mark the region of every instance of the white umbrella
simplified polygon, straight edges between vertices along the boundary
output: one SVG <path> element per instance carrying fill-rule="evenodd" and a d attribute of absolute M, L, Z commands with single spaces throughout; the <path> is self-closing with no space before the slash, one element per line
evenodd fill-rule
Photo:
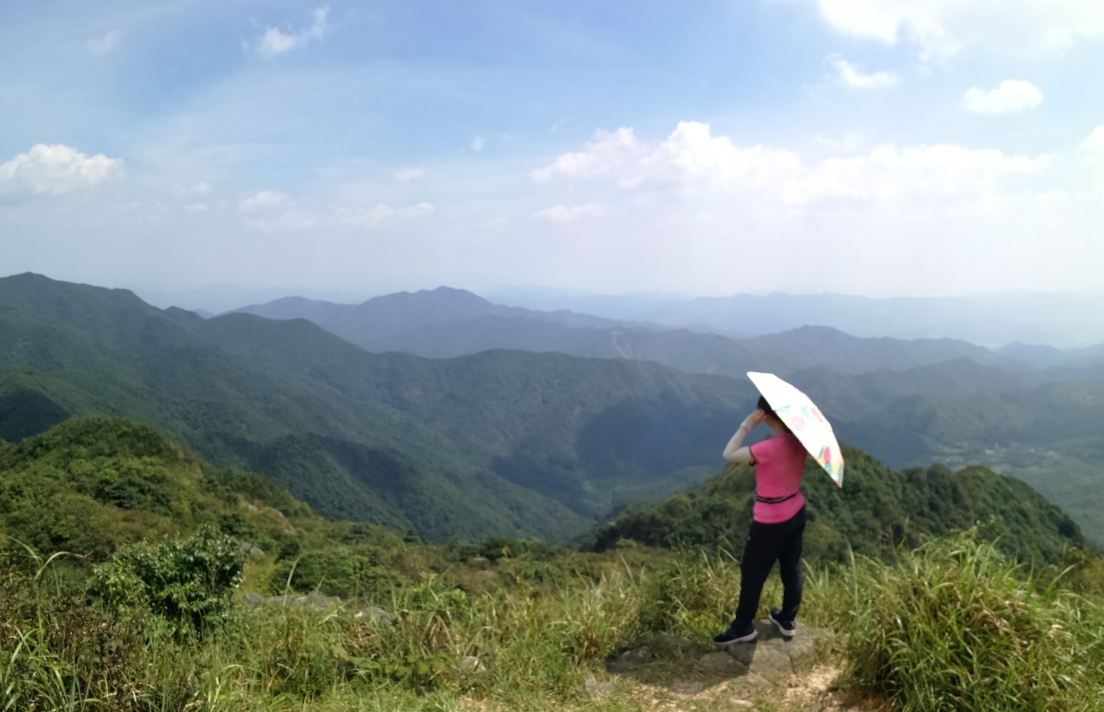
<path fill-rule="evenodd" d="M 795 387 L 772 374 L 766 373 L 748 372 L 748 377 L 770 404 L 775 414 L 792 432 L 838 486 L 842 488 L 844 464 L 840 449 L 831 425 L 808 396 Z"/>

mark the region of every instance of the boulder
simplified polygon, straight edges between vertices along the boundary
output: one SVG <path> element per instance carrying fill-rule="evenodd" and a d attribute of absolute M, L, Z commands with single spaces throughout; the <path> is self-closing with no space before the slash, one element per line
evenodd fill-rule
<path fill-rule="evenodd" d="M 266 601 L 265 597 L 258 593 L 254 592 L 248 592 L 244 595 L 244 599 L 247 604 L 255 608 L 263 605 Z"/>
<path fill-rule="evenodd" d="M 621 662 L 630 666 L 638 666 L 646 664 L 652 660 L 652 653 L 650 648 L 645 646 L 623 652 L 620 658 Z"/>
<path fill-rule="evenodd" d="M 749 671 L 774 682 L 811 666 L 815 655 L 814 630 L 799 627 L 796 635 L 789 638 L 782 636 L 770 621 L 756 621 L 754 625 L 758 631 L 758 637 L 751 642 L 734 644 L 727 647 L 727 653 L 748 667 Z"/>
<path fill-rule="evenodd" d="M 726 652 L 716 652 L 703 655 L 698 662 L 698 667 L 705 672 L 712 675 L 719 675 L 727 677 L 743 676 L 748 674 L 748 667 L 743 663 Z"/>
<path fill-rule="evenodd" d="M 340 597 L 329 597 L 322 594 L 317 591 L 314 591 L 304 596 L 295 597 L 294 602 L 297 604 L 306 606 L 318 611 L 323 611 L 333 606 L 340 605 L 342 601 Z"/>
<path fill-rule="evenodd" d="M 380 608 L 374 606 L 370 606 L 357 612 L 354 617 L 358 619 L 366 618 L 371 622 L 377 625 L 391 626 L 398 622 L 397 616 Z"/>
<path fill-rule="evenodd" d="M 623 652 L 617 660 L 612 662 L 607 665 L 607 669 L 611 672 L 618 673 L 624 673 L 638 668 L 646 664 L 652 660 L 652 651 L 646 646 L 631 649 Z"/>
<path fill-rule="evenodd" d="M 651 640 L 651 647 L 656 650 L 659 654 L 671 657 L 676 656 L 685 655 L 691 652 L 694 646 L 693 642 L 687 637 L 675 635 L 660 635 Z"/>

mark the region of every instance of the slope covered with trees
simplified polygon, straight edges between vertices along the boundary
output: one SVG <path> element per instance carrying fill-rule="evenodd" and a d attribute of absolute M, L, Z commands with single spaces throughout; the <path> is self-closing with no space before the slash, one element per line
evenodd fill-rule
<path fill-rule="evenodd" d="M 218 465 L 261 470 L 329 517 L 371 520 L 436 538 L 498 534 L 565 538 L 583 532 L 596 516 L 620 500 L 673 490 L 713 473 L 719 463 L 717 447 L 752 401 L 751 386 L 726 379 L 686 375 L 654 364 L 578 359 L 556 354 L 490 352 L 444 362 L 400 354 L 372 355 L 302 320 L 277 322 L 239 313 L 206 321 L 188 311 L 151 308 L 129 292 L 62 283 L 30 274 L 0 280 L 0 396 L 34 392 L 39 410 L 18 417 L 45 426 L 65 413 L 121 415 L 154 425 Z"/>
<path fill-rule="evenodd" d="M 866 453 L 844 445 L 847 478 L 841 491 L 810 458 L 802 482 L 809 520 L 805 541 L 805 558 L 820 562 L 844 562 L 849 550 L 869 556 L 881 556 L 901 546 L 912 548 L 931 538 L 978 525 L 1008 553 L 1025 560 L 1056 561 L 1066 548 L 1085 544 L 1078 526 L 1063 512 L 1024 483 L 977 466 L 954 473 L 942 465 L 893 471 Z M 588 548 L 606 550 L 624 540 L 667 548 L 714 546 L 719 543 L 739 554 L 751 520 L 755 489 L 754 469 L 746 465 L 730 465 L 724 472 L 691 491 L 674 495 L 661 502 L 634 507 L 623 512 L 594 532 Z"/>

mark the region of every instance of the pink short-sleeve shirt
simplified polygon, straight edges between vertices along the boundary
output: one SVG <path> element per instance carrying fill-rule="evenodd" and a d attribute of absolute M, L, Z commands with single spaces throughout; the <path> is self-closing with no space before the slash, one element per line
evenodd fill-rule
<path fill-rule="evenodd" d="M 777 498 L 796 493 L 795 497 L 783 502 L 773 504 L 755 501 L 753 517 L 755 521 L 770 524 L 783 522 L 793 517 L 806 503 L 799 489 L 807 454 L 799 440 L 791 433 L 783 433 L 750 446 L 751 453 L 755 461 L 757 495 L 766 498 Z"/>

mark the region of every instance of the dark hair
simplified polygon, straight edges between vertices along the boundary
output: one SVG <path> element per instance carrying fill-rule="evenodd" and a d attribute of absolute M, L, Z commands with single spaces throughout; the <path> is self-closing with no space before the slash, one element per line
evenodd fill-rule
<path fill-rule="evenodd" d="M 764 396 L 760 395 L 757 404 L 757 408 L 764 411 L 767 415 L 770 418 L 781 423 L 786 432 L 791 432 L 789 427 L 779 418 Z"/>

